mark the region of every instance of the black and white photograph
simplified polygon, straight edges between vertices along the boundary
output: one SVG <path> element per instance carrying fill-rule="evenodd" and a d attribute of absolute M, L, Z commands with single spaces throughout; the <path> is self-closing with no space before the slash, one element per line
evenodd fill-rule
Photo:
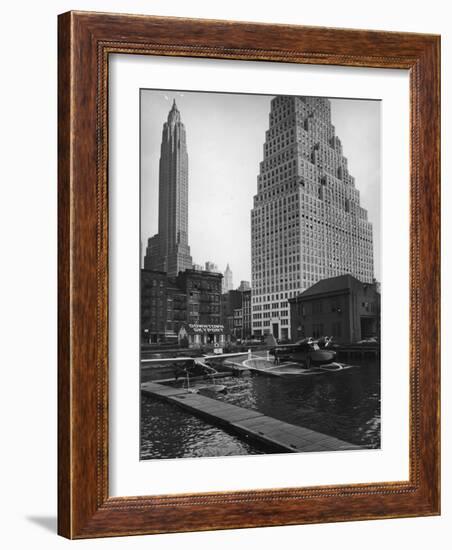
<path fill-rule="evenodd" d="M 141 89 L 140 94 L 140 399 L 140 460 L 380 449 L 381 247 L 381 100 L 360 99 Z"/>
<path fill-rule="evenodd" d="M 452 29 L 449 3 L 382 0 L 376 5 L 355 0 L 307 2 L 245 2 L 88 0 L 25 2 L 3 4 L 4 84 L 1 88 L 3 152 L 1 328 L 2 386 L 2 537 L 4 549 L 64 550 L 79 543 L 81 550 L 172 550 L 271 550 L 302 545 L 315 550 L 378 550 L 405 545 L 410 550 L 449 549 L 452 531 L 452 447 L 450 434 L 452 375 L 447 365 L 447 341 L 452 329 L 452 184 L 451 125 Z"/>

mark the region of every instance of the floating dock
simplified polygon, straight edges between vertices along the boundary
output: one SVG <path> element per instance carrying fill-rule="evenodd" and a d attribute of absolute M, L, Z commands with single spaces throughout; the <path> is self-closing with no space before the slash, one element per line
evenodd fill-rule
<path fill-rule="evenodd" d="M 176 405 L 206 420 L 212 424 L 220 426 L 233 433 L 244 435 L 259 442 L 281 451 L 288 452 L 310 452 L 348 450 L 362 449 L 361 447 L 333 437 L 302 427 L 293 425 L 262 414 L 260 412 L 240 407 L 196 393 L 190 393 L 186 389 L 176 388 L 153 382 L 146 382 L 141 385 L 141 391 L 145 394 Z"/>

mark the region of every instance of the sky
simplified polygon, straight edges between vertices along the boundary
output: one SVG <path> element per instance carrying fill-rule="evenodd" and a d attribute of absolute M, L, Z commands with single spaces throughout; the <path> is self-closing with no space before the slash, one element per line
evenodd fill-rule
<path fill-rule="evenodd" d="M 238 286 L 241 280 L 251 281 L 251 229 L 250 214 L 257 189 L 258 164 L 263 160 L 263 147 L 269 123 L 270 102 L 273 96 L 200 92 L 185 92 L 162 90 L 141 90 L 141 238 L 144 255 L 148 238 L 157 233 L 158 221 L 158 186 L 160 149 L 163 125 L 175 99 L 185 126 L 189 164 L 189 243 L 194 263 L 203 265 L 207 261 L 213 261 L 223 273 L 228 262 L 232 270 L 234 287 Z M 332 121 L 342 142 L 344 155 L 348 158 L 349 169 L 361 194 L 361 205 L 368 210 L 368 219 L 373 223 L 375 277 L 380 280 L 380 191 L 380 102 L 375 100 L 331 99 Z"/>

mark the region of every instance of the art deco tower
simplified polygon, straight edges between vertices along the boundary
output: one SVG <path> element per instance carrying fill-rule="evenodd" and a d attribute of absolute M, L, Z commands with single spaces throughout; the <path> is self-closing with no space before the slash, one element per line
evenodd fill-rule
<path fill-rule="evenodd" d="M 253 294 L 252 313 L 253 334 L 259 335 L 271 332 L 277 339 L 290 337 L 290 312 L 287 300 L 295 296 L 322 279 L 349 273 L 363 282 L 373 282 L 373 246 L 372 225 L 367 219 L 367 212 L 360 204 L 360 196 L 353 177 L 349 173 L 341 142 L 331 121 L 331 108 L 329 100 L 322 98 L 277 96 L 272 101 L 264 149 L 251 216 L 252 247 L 252 282 Z"/>
<path fill-rule="evenodd" d="M 192 268 L 192 259 L 188 242 L 188 157 L 186 145 L 186 134 L 184 125 L 181 120 L 180 113 L 174 100 L 173 104 L 163 128 L 159 172 L 159 205 L 158 234 L 149 239 L 144 262 L 144 268 L 166 272 L 170 276 L 176 276 L 180 272 Z"/>

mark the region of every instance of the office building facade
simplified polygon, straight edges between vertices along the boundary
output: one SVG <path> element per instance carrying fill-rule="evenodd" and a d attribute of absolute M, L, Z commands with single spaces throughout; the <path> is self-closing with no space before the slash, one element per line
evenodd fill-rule
<path fill-rule="evenodd" d="M 272 99 L 263 157 L 257 181 L 257 192 L 251 213 L 252 253 L 252 327 L 255 337 L 270 333 L 282 341 L 291 338 L 290 310 L 288 301 L 322 279 L 349 273 L 362 282 L 371 283 L 374 275 L 372 226 L 367 217 L 367 212 L 360 204 L 360 196 L 353 177 L 348 170 L 347 161 L 331 120 L 331 105 L 328 99 L 311 97 L 279 96 Z"/>

